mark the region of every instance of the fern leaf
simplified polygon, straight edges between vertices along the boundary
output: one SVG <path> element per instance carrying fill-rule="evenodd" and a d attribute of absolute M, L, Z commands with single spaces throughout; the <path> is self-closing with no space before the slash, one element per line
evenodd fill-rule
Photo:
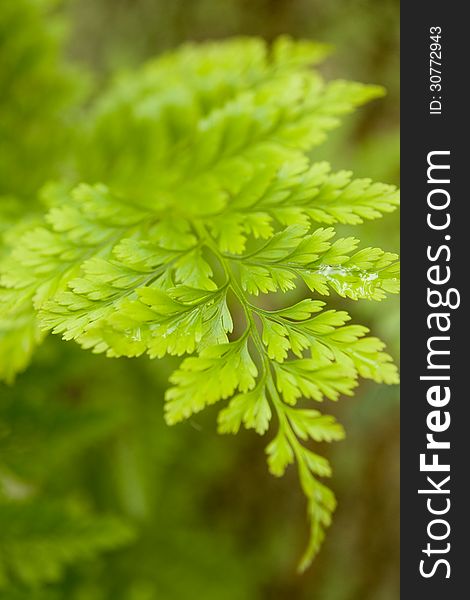
<path fill-rule="evenodd" d="M 360 241 L 353 237 L 337 238 L 332 224 L 356 225 L 395 210 L 399 199 L 395 187 L 354 178 L 347 172 L 334 173 L 326 163 L 312 162 L 308 154 L 349 111 L 384 93 L 380 87 L 342 81 L 326 82 L 310 67 L 328 51 L 324 46 L 281 38 L 270 47 L 258 40 L 244 39 L 187 47 L 159 59 L 112 85 L 91 111 L 88 129 L 76 156 L 79 183 L 49 190 L 49 210 L 40 226 L 29 227 L 2 262 L 0 335 L 10 321 L 17 340 L 39 335 L 32 315 L 37 314 L 40 327 L 108 356 L 186 356 L 171 377 L 165 400 L 166 422 L 174 424 L 216 403 L 224 404 L 219 414 L 219 431 L 234 434 L 243 426 L 265 435 L 274 420 L 277 429 L 267 447 L 269 469 L 278 477 L 294 462 L 307 503 L 311 537 L 300 568 L 305 568 L 319 549 L 336 505 L 333 493 L 320 481 L 332 473 L 328 462 L 313 450 L 312 442 L 340 440 L 344 431 L 334 419 L 308 406 L 352 394 L 359 377 L 392 384 L 398 381 L 397 370 L 381 342 L 360 325 L 350 324 L 348 312 L 329 309 L 315 296 L 336 293 L 346 299 L 378 301 L 398 291 L 399 267 L 396 255 L 378 248 L 358 248 Z M 9 378 L 26 363 L 32 343 L 1 372 Z M 0 357 L 5 356 L 12 342 L 7 333 L 0 337 Z M 281 293 L 296 290 L 297 302 L 285 302 Z"/>

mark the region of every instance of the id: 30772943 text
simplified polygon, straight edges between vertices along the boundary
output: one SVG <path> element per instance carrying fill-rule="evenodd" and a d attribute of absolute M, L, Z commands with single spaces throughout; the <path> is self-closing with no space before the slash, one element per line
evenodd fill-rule
<path fill-rule="evenodd" d="M 429 114 L 434 115 L 440 115 L 442 111 L 442 45 L 441 41 L 442 35 L 442 30 L 440 26 L 434 26 L 429 28 L 429 89 L 430 93 Z"/>

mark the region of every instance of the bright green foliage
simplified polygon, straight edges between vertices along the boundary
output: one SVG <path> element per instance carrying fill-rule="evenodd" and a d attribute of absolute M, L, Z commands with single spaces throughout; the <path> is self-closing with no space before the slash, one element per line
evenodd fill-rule
<path fill-rule="evenodd" d="M 50 208 L 43 223 L 26 231 L 3 264 L 2 314 L 15 326 L 25 322 L 36 333 L 36 313 L 40 327 L 107 356 L 188 355 L 171 376 L 165 407 L 167 423 L 174 424 L 217 402 L 225 401 L 219 414 L 219 431 L 236 433 L 242 425 L 264 435 L 271 427 L 275 432 L 266 449 L 270 471 L 279 476 L 294 462 L 308 503 L 311 537 L 300 568 L 305 568 L 319 549 L 335 506 L 335 496 L 319 479 L 331 475 L 329 463 L 311 449 L 311 441 L 341 440 L 344 431 L 336 421 L 308 405 L 352 394 L 359 376 L 390 384 L 398 381 L 396 369 L 380 340 L 368 336 L 367 327 L 349 324 L 350 316 L 309 297 L 334 293 L 348 299 L 380 300 L 399 289 L 397 255 L 374 248 L 360 248 L 358 239 L 337 237 L 331 224 L 355 225 L 394 210 L 399 199 L 393 186 L 352 179 L 350 172 L 332 173 L 326 163 L 312 163 L 308 154 L 339 121 L 340 116 L 383 93 L 379 87 L 341 81 L 326 83 L 310 66 L 325 54 L 324 46 L 281 38 L 270 49 L 260 40 L 244 39 L 181 49 L 118 81 L 98 102 L 77 155 L 77 180 L 85 183 L 49 188 L 46 196 Z M 15 358 L 2 371 L 8 380 L 25 362 Z M 302 301 L 283 300 L 283 293 L 297 289 Z M 14 343 L 7 341 L 0 352 L 6 358 Z"/>
<path fill-rule="evenodd" d="M 60 39 L 61 23 L 54 18 L 46 22 L 44 18 L 50 3 L 45 0 L 16 0 L 2 2 L 0 13 L 0 252 L 0 262 L 11 244 L 15 241 L 28 223 L 35 220 L 37 212 L 42 210 L 37 200 L 39 187 L 52 178 L 60 176 L 67 158 L 72 134 L 71 122 L 72 104 L 79 86 L 77 72 L 64 64 L 60 57 Z M 14 374 L 26 366 L 35 347 L 42 337 L 31 313 L 29 300 L 22 301 L 6 292 L 0 291 L 1 303 L 14 305 L 7 313 L 2 310 L 0 317 L 0 377 L 11 380 Z M 25 206 L 29 213 L 22 224 L 17 224 L 18 219 L 25 214 Z"/>

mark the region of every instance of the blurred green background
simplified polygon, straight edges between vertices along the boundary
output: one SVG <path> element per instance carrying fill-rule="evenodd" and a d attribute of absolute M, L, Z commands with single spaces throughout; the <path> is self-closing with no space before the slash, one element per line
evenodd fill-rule
<path fill-rule="evenodd" d="M 398 388 L 363 384 L 356 396 L 329 407 L 345 426 L 348 438 L 342 443 L 322 449 L 333 463 L 334 475 L 331 485 L 340 503 L 321 554 L 303 576 L 296 575 L 296 564 L 307 538 L 304 500 L 293 469 L 279 481 L 268 474 L 264 454 L 265 440 L 248 431 L 233 437 L 217 436 L 214 410 L 171 429 L 163 423 L 162 398 L 171 361 L 111 360 L 91 355 L 72 345 L 50 338 L 14 387 L 0 387 L 0 457 L 0 494 L 15 498 L 36 490 L 46 499 L 71 498 L 93 510 L 122 515 L 138 532 L 133 542 L 121 550 L 72 566 L 57 585 L 18 598 L 89 600 L 393 600 L 399 597 L 399 425 Z M 398 184 L 399 0 L 119 0 L 67 0 L 61 3 L 49 2 L 43 14 L 33 10 L 29 27 L 16 23 L 20 36 L 37 41 L 44 26 L 52 40 L 41 58 L 41 83 L 56 91 L 57 104 L 41 108 L 41 89 L 25 77 L 25 85 L 16 84 L 16 109 L 0 126 L 0 187 L 2 226 L 7 229 L 11 203 L 35 206 L 34 190 L 38 183 L 55 176 L 53 156 L 64 152 L 64 139 L 74 111 L 56 128 L 71 97 L 95 93 L 115 70 L 133 68 L 147 58 L 188 40 L 204 40 L 242 34 L 261 36 L 270 40 L 282 32 L 334 44 L 336 52 L 321 69 L 327 78 L 338 77 L 385 85 L 389 94 L 349 118 L 314 155 L 335 167 L 353 169 L 356 175 Z M 398 302 L 392 299 L 378 304 L 339 302 L 387 342 L 391 352 L 398 361 Z M 360 228 L 362 241 L 396 251 L 399 242 L 398 217 L 394 215 Z M 60 53 L 68 65 L 59 77 L 55 72 L 56 33 L 62 39 Z M 38 113 L 43 124 L 50 122 L 50 136 L 34 135 Z M 0 32 L 0 42 L 10 39 L 13 17 Z M 25 68 L 38 59 L 38 51 L 32 42 Z M 26 178 L 22 167 L 34 155 L 35 168 Z M 2 65 L 1 75 L 7 82 L 9 65 Z M 9 0 L 1 0 L 0 10 L 8 12 Z M 0 597 L 15 600 L 11 591 Z"/>

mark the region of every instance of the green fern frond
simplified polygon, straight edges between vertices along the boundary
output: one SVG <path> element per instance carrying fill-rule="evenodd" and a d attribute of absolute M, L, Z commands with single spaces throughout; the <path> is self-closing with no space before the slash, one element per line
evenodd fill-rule
<path fill-rule="evenodd" d="M 312 163 L 308 153 L 339 123 L 339 117 L 384 92 L 378 87 L 340 81 L 327 83 L 310 67 L 327 51 L 323 46 L 281 38 L 270 48 L 258 40 L 245 39 L 183 48 L 118 81 L 96 105 L 77 157 L 79 186 L 50 189 L 49 210 L 42 224 L 25 231 L 2 266 L 2 313 L 17 333 L 33 326 L 35 313 L 41 328 L 109 356 L 187 356 L 171 376 L 165 403 L 166 420 L 172 425 L 215 403 L 226 401 L 219 414 L 219 431 L 234 434 L 243 426 L 264 435 L 273 425 L 277 432 L 266 448 L 270 471 L 279 477 L 294 462 L 307 500 L 311 538 L 300 568 L 305 568 L 319 549 L 336 504 L 333 493 L 319 480 L 332 474 L 328 462 L 311 449 L 311 441 L 331 441 L 343 438 L 343 428 L 331 417 L 303 405 L 302 400 L 320 402 L 352 394 L 359 377 L 387 383 L 398 382 L 397 370 L 381 342 L 360 325 L 350 325 L 347 312 L 328 309 L 324 302 L 304 296 L 334 292 L 343 298 L 377 300 L 398 292 L 398 256 L 377 248 L 359 248 L 357 238 L 336 238 L 332 223 L 356 225 L 395 210 L 399 199 L 395 187 L 354 178 L 347 172 L 332 173 L 327 163 Z M 8 379 L 25 364 L 25 354 L 0 373 Z M 295 304 L 282 303 L 282 293 L 294 290 L 305 298 Z M 0 343 L 0 357 L 7 361 L 8 345 Z"/>
<path fill-rule="evenodd" d="M 16 0 L 2 3 L 0 14 L 0 155 L 0 264 L 24 229 L 37 219 L 43 209 L 38 201 L 38 189 L 50 179 L 60 177 L 67 161 L 71 159 L 73 131 L 72 116 L 82 83 L 82 74 L 65 63 L 61 56 L 60 40 L 61 24 L 56 15 L 50 14 L 50 3 L 42 0 Z M 8 292 L 0 291 L 0 378 L 11 382 L 15 374 L 26 367 L 34 350 L 43 337 L 36 323 L 29 298 L 12 297 Z M 25 209 L 30 212 L 25 218 Z"/>

